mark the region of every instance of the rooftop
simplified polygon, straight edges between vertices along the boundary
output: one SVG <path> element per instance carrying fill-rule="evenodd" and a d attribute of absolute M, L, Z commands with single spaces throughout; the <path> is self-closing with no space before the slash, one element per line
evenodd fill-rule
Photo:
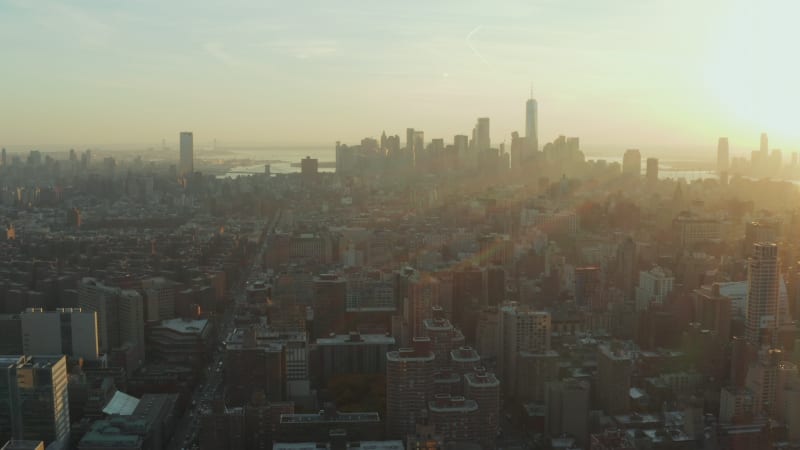
<path fill-rule="evenodd" d="M 184 334 L 201 332 L 208 326 L 208 319 L 194 319 L 196 320 L 180 318 L 176 318 L 174 319 L 164 320 L 161 322 L 161 326 L 180 333 L 186 333 Z"/>

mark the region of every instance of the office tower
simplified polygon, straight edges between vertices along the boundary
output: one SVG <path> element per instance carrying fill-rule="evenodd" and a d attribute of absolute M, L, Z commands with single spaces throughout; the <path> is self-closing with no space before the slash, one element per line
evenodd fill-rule
<path fill-rule="evenodd" d="M 730 163 L 729 150 L 729 143 L 727 137 L 720 137 L 718 141 L 717 156 L 717 172 L 720 174 L 728 172 Z"/>
<path fill-rule="evenodd" d="M 630 405 L 630 397 L 631 377 L 633 369 L 633 359 L 631 353 L 613 344 L 609 345 L 603 344 L 598 347 L 597 378 L 597 395 L 600 406 L 606 413 L 612 415 L 629 413 Z"/>
<path fill-rule="evenodd" d="M 419 130 L 415 130 L 413 135 L 415 164 L 415 166 L 419 164 L 419 159 L 424 159 L 425 153 L 425 144 L 424 131 Z"/>
<path fill-rule="evenodd" d="M 538 137 L 538 103 L 532 96 L 526 103 L 525 136 L 528 144 L 534 152 L 539 150 Z"/>
<path fill-rule="evenodd" d="M 386 394 L 387 416 L 387 435 L 391 438 L 401 438 L 414 432 L 418 421 L 423 415 L 433 391 L 433 381 L 435 356 L 431 350 L 431 344 L 429 338 L 414 338 L 411 348 L 402 348 L 396 351 L 387 352 L 387 368 L 386 375 L 387 385 Z"/>
<path fill-rule="evenodd" d="M 161 277 L 155 277 L 142 280 L 142 290 L 144 294 L 145 310 L 146 321 L 157 321 L 171 319 L 176 317 L 175 310 L 175 293 L 176 283 Z"/>
<path fill-rule="evenodd" d="M 183 177 L 191 174 L 194 172 L 193 161 L 193 132 L 180 132 L 180 148 L 179 171 L 179 175 Z"/>
<path fill-rule="evenodd" d="M 44 441 L 48 446 L 56 442 L 66 445 L 70 432 L 69 404 L 67 386 L 67 365 L 65 356 L 0 356 L 0 441 L 6 441 L 10 439 L 35 439 Z"/>
<path fill-rule="evenodd" d="M 550 436 L 558 436 L 566 434 L 575 438 L 580 448 L 586 448 L 589 432 L 590 387 L 587 382 L 574 379 L 566 379 L 566 380 L 547 383 L 545 406 L 546 410 L 545 422 L 546 421 L 545 429 Z"/>
<path fill-rule="evenodd" d="M 414 140 L 415 132 L 414 128 L 407 128 L 406 133 L 406 148 L 407 152 L 412 153 L 412 155 L 415 149 L 415 142 Z"/>
<path fill-rule="evenodd" d="M 6 167 L 8 162 L 7 157 L 7 152 L 5 148 L 1 148 L 3 149 L 0 152 L 0 167 Z"/>
<path fill-rule="evenodd" d="M 97 329 L 97 314 L 93 311 L 83 311 L 79 308 L 60 308 L 53 311 L 45 311 L 40 308 L 29 308 L 20 315 L 22 324 L 23 353 L 30 355 L 65 355 L 91 361 L 97 360 L 99 356 Z"/>
<path fill-rule="evenodd" d="M 622 174 L 627 175 L 638 177 L 641 175 L 641 155 L 639 149 L 630 149 L 625 151 L 623 158 Z"/>
<path fill-rule="evenodd" d="M 342 320 L 346 310 L 347 294 L 347 284 L 344 278 L 336 274 L 322 274 L 313 279 L 314 285 L 313 307 L 314 315 L 314 319 L 312 327 L 313 336 L 316 338 L 325 337 L 332 333 L 343 333 L 350 330 L 344 329 L 344 324 Z"/>
<path fill-rule="evenodd" d="M 658 181 L 659 171 L 659 160 L 656 158 L 647 158 L 646 163 L 646 180 L 651 183 Z"/>
<path fill-rule="evenodd" d="M 762 133 L 760 137 L 760 153 L 762 154 L 762 158 L 766 158 L 769 152 L 768 137 L 767 133 Z"/>
<path fill-rule="evenodd" d="M 580 307 L 588 308 L 593 310 L 602 309 L 603 289 L 601 277 L 601 269 L 597 266 L 588 266 L 584 267 L 579 267 L 575 268 L 574 285 L 574 294 L 575 304 Z"/>
<path fill-rule="evenodd" d="M 501 347 L 498 357 L 498 365 L 501 374 L 500 378 L 506 381 L 506 387 L 510 390 L 514 385 L 512 380 L 516 377 L 519 353 L 524 351 L 539 353 L 550 350 L 551 330 L 551 317 L 549 312 L 539 311 L 512 305 L 501 307 L 500 327 Z"/>
<path fill-rule="evenodd" d="M 454 138 L 454 146 L 457 154 L 458 166 L 461 168 L 469 168 L 473 167 L 476 161 L 473 155 L 469 155 L 469 137 L 465 135 L 456 135 Z"/>
<path fill-rule="evenodd" d="M 138 292 L 105 285 L 94 278 L 82 278 L 79 288 L 78 301 L 80 308 L 84 311 L 93 311 L 97 313 L 97 321 L 99 348 L 101 353 L 110 353 L 116 350 L 126 350 L 126 365 L 134 365 L 129 370 L 137 368 L 144 360 L 144 307 L 142 297 Z"/>
<path fill-rule="evenodd" d="M 476 126 L 476 149 L 478 153 L 488 150 L 491 146 L 490 139 L 490 122 L 489 118 L 478 118 Z"/>
<path fill-rule="evenodd" d="M 764 344 L 769 344 L 777 338 L 778 314 L 779 262 L 777 244 L 768 242 L 755 243 L 753 254 L 748 263 L 747 308 L 745 326 L 745 339 L 751 345 L 757 348 Z"/>

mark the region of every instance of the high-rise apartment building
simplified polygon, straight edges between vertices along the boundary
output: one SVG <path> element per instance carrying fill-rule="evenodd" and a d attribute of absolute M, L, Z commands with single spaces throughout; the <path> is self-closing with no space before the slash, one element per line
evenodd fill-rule
<path fill-rule="evenodd" d="M 97 329 L 97 314 L 93 311 L 83 311 L 79 308 L 60 308 L 53 311 L 45 311 L 40 308 L 29 308 L 21 314 L 23 353 L 30 355 L 65 355 L 86 360 L 93 361 L 99 359 L 99 353 Z"/>
<path fill-rule="evenodd" d="M 720 174 L 728 172 L 730 163 L 729 148 L 729 143 L 727 137 L 720 137 L 718 141 L 717 154 L 717 172 Z"/>
<path fill-rule="evenodd" d="M 525 137 L 529 146 L 535 151 L 539 151 L 538 136 L 538 105 L 537 100 L 531 97 L 526 103 Z"/>
<path fill-rule="evenodd" d="M 129 361 L 138 367 L 144 360 L 145 339 L 144 326 L 144 308 L 142 296 L 134 290 L 126 290 L 106 285 L 95 279 L 87 277 L 82 279 L 79 287 L 78 302 L 83 311 L 93 311 L 97 313 L 97 320 L 99 348 L 101 353 L 108 353 L 113 350 L 126 347 L 130 349 Z"/>
<path fill-rule="evenodd" d="M 500 403 L 500 382 L 494 374 L 486 371 L 483 367 L 477 367 L 473 373 L 469 373 L 464 376 L 464 397 L 473 400 L 477 403 L 482 421 L 479 427 L 479 441 L 485 449 L 494 448 L 496 433 L 499 427 Z"/>
<path fill-rule="evenodd" d="M 501 372 L 500 379 L 505 380 L 513 379 L 517 371 L 517 364 L 520 351 L 541 353 L 550 350 L 551 330 L 551 317 L 549 312 L 532 310 L 514 305 L 501 307 L 500 331 L 501 347 L 498 356 L 498 366 Z"/>
<path fill-rule="evenodd" d="M 745 326 L 745 338 L 747 342 L 757 348 L 763 343 L 768 343 L 777 338 L 776 333 L 778 325 L 778 307 L 779 267 L 778 248 L 775 243 L 765 242 L 755 243 L 753 254 L 748 263 L 748 275 L 747 306 Z"/>
<path fill-rule="evenodd" d="M 70 424 L 66 356 L 0 356 L 0 441 L 4 442 L 11 439 L 34 439 L 44 441 L 48 446 L 58 442 L 63 446 L 67 445 L 70 432 Z M 63 448 L 57 444 L 55 448 Z"/>
<path fill-rule="evenodd" d="M 387 385 L 386 395 L 387 413 L 387 435 L 391 438 L 401 438 L 415 432 L 417 421 L 422 417 L 433 392 L 433 377 L 435 369 L 435 357 L 431 349 L 430 338 L 414 338 L 413 348 L 402 348 L 396 351 L 387 352 Z"/>
<path fill-rule="evenodd" d="M 179 176 L 186 176 L 194 173 L 193 160 L 193 132 L 181 132 L 179 139 L 180 143 Z"/>

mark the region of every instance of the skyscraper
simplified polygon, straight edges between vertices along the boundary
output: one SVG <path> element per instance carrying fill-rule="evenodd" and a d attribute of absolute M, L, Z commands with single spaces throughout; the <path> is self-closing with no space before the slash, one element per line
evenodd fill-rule
<path fill-rule="evenodd" d="M 194 173 L 193 164 L 193 132 L 180 132 L 180 150 L 179 173 L 182 177 Z"/>
<path fill-rule="evenodd" d="M 727 137 L 720 137 L 718 141 L 717 156 L 717 170 L 720 174 L 729 170 L 730 159 L 729 158 L 729 145 Z"/>
<path fill-rule="evenodd" d="M 535 151 L 539 151 L 538 136 L 538 103 L 532 96 L 526 103 L 526 114 L 525 129 L 526 133 L 525 136 L 531 148 Z"/>
<path fill-rule="evenodd" d="M 491 145 L 490 140 L 490 118 L 478 118 L 476 126 L 476 148 L 479 153 L 489 149 Z"/>
<path fill-rule="evenodd" d="M 70 421 L 68 404 L 66 356 L 0 356 L 0 441 L 4 442 L 10 439 L 32 439 L 41 440 L 49 445 L 57 441 L 66 446 L 70 431 Z"/>
<path fill-rule="evenodd" d="M 767 133 L 762 133 L 760 137 L 760 151 L 763 156 L 763 157 L 767 157 L 769 152 L 768 137 Z"/>
<path fill-rule="evenodd" d="M 624 175 L 629 175 L 637 177 L 641 176 L 641 155 L 638 149 L 630 149 L 625 151 L 623 158 L 623 162 L 622 171 Z"/>
<path fill-rule="evenodd" d="M 647 158 L 646 163 L 646 180 L 649 182 L 655 182 L 658 180 L 659 164 L 659 160 L 656 158 Z"/>
<path fill-rule="evenodd" d="M 745 326 L 745 338 L 748 343 L 758 348 L 763 343 L 771 343 L 767 340 L 776 338 L 775 334 L 778 324 L 779 258 L 777 244 L 768 242 L 755 243 L 753 254 L 749 261 L 748 268 L 747 308 Z"/>

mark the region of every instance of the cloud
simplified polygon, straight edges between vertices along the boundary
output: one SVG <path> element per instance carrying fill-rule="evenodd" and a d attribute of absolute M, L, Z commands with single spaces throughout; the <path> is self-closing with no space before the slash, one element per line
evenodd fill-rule
<path fill-rule="evenodd" d="M 208 42 L 203 45 L 205 51 L 220 62 L 227 66 L 237 66 L 241 64 L 239 60 L 227 52 L 222 44 L 218 42 Z"/>
<path fill-rule="evenodd" d="M 297 39 L 299 40 L 287 40 L 261 43 L 260 47 L 275 51 L 281 54 L 299 59 L 309 59 L 325 57 L 335 54 L 339 51 L 338 43 L 332 40 L 319 39 L 311 40 Z"/>

